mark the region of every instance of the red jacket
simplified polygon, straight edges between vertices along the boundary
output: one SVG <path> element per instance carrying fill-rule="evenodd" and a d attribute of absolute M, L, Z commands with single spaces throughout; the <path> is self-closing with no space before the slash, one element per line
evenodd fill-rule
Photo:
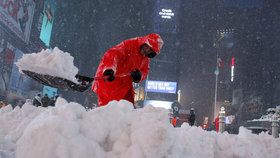
<path fill-rule="evenodd" d="M 216 132 L 219 132 L 219 117 L 218 115 L 215 119 L 214 123 L 215 123 Z"/>
<path fill-rule="evenodd" d="M 177 118 L 175 117 L 173 117 L 171 121 L 172 124 L 175 128 L 177 125 Z"/>
<path fill-rule="evenodd" d="M 92 89 L 98 96 L 98 102 L 99 106 L 104 106 L 109 102 L 113 100 L 120 100 L 124 98 L 129 92 L 129 91 L 133 91 L 132 79 L 130 75 L 130 72 L 136 69 L 140 70 L 142 74 L 141 81 L 145 79 L 148 73 L 149 69 L 150 58 L 146 57 L 140 53 L 140 46 L 145 43 L 151 46 L 154 51 L 155 51 L 158 55 L 162 46 L 163 42 L 161 38 L 158 34 L 153 33 L 143 37 L 139 37 L 126 40 L 115 46 L 111 48 L 106 52 L 101 60 L 95 76 L 99 78 L 103 76 L 103 72 L 107 69 L 113 69 L 115 73 L 116 79 L 112 82 L 106 82 L 102 80 L 96 80 L 93 82 Z"/>

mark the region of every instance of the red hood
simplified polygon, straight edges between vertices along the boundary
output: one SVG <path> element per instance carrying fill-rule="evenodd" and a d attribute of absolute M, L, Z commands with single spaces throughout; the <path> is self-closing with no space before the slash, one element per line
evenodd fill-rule
<path fill-rule="evenodd" d="M 159 54 L 162 47 L 164 43 L 162 39 L 159 34 L 153 33 L 151 34 L 150 34 L 141 38 L 139 38 L 140 45 L 144 44 L 145 43 L 149 45 L 153 50 L 154 51 L 158 54 Z"/>

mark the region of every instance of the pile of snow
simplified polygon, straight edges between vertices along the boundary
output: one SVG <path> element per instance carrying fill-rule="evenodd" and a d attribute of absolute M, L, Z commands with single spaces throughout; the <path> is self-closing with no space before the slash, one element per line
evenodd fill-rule
<path fill-rule="evenodd" d="M 273 117 L 277 119 L 276 120 L 280 121 L 280 106 L 276 106 L 276 108 L 269 108 L 265 111 L 267 111 L 267 114 L 266 115 L 262 115 L 261 118 L 257 119 L 254 119 L 250 122 L 260 122 L 265 121 L 263 122 L 268 122 L 272 121 Z"/>
<path fill-rule="evenodd" d="M 74 82 L 78 82 L 75 78 L 75 76 L 78 72 L 78 68 L 74 66 L 74 62 L 73 64 L 74 59 L 69 53 L 61 51 L 59 48 L 56 47 L 52 50 L 48 49 L 44 50 L 38 53 L 26 54 L 24 54 L 22 58 L 18 60 L 16 64 L 21 72 L 23 71 L 21 70 L 26 70 L 34 72 L 41 74 L 56 76 L 58 77 L 65 78 Z"/>
<path fill-rule="evenodd" d="M 87 158 L 91 157 L 106 158 L 179 158 L 200 158 L 204 157 L 211 158 L 233 158 L 237 157 L 242 158 L 262 158 L 266 157 L 273 158 L 279 157 L 280 153 L 279 147 L 280 141 L 265 133 L 258 135 L 252 134 L 247 129 L 240 128 L 240 135 L 231 135 L 227 133 L 220 134 L 215 132 L 204 131 L 199 127 L 191 127 L 185 124 L 180 128 L 173 128 L 169 122 L 168 113 L 166 109 L 149 106 L 142 109 L 133 109 L 132 104 L 126 101 L 110 102 L 107 106 L 87 111 L 79 104 L 73 102 L 69 102 L 59 97 L 55 107 L 42 108 L 33 106 L 29 103 L 25 103 L 22 108 L 17 108 L 13 109 L 9 106 L 0 109 L 0 157 L 7 158 L 71 158 Z"/>

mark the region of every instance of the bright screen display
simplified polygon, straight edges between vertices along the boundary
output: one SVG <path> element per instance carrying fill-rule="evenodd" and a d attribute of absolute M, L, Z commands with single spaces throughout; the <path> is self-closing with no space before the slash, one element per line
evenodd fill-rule
<path fill-rule="evenodd" d="M 160 81 L 156 81 L 148 80 L 146 81 L 145 90 L 146 92 L 150 92 L 165 93 L 176 93 L 177 83 L 178 82 L 172 82 Z"/>

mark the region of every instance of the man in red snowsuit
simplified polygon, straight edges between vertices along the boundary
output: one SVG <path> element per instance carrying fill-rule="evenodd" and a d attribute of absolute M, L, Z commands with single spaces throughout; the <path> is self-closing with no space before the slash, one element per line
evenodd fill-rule
<path fill-rule="evenodd" d="M 214 122 L 216 130 L 216 132 L 219 132 L 219 115 L 217 115 Z"/>
<path fill-rule="evenodd" d="M 159 34 L 153 33 L 146 36 L 133 38 L 126 40 L 115 46 L 111 48 L 106 52 L 101 60 L 95 76 L 95 78 L 103 78 L 95 80 L 92 86 L 92 90 L 97 94 L 98 98 L 98 105 L 103 106 L 107 105 L 110 101 L 114 100 L 118 101 L 122 99 L 126 100 L 134 104 L 134 92 L 132 82 L 138 83 L 146 79 L 149 69 L 150 58 L 152 58 L 159 54 L 163 44 L 163 41 Z"/>

